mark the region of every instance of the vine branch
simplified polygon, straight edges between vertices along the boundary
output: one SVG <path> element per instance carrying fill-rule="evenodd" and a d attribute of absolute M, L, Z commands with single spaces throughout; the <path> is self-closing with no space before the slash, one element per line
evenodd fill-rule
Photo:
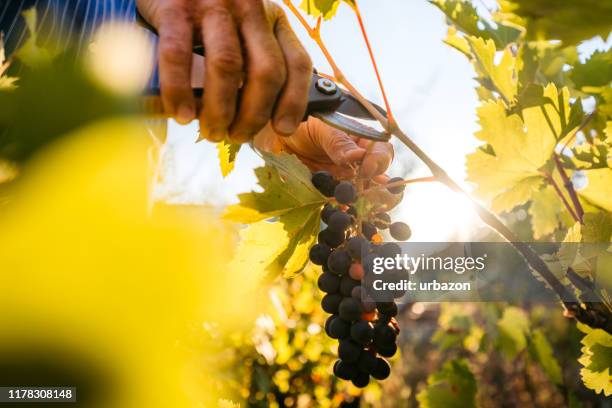
<path fill-rule="evenodd" d="M 342 71 L 338 66 L 325 45 L 320 35 L 320 30 L 311 28 L 301 14 L 289 0 L 282 1 L 298 19 L 319 47 L 333 70 L 335 78 L 351 92 L 388 132 L 396 137 L 420 159 L 429 169 L 436 180 L 446 185 L 449 189 L 462 195 L 469 199 L 480 219 L 504 238 L 520 253 L 532 269 L 539 274 L 557 295 L 564 307 L 566 315 L 592 327 L 601 328 L 612 335 L 612 320 L 608 314 L 602 313 L 599 308 L 593 308 L 586 304 L 581 303 L 571 289 L 566 287 L 556 278 L 547 265 L 527 243 L 521 242 L 518 238 L 497 216 L 475 200 L 464 190 L 455 181 L 408 136 L 402 131 L 396 123 L 388 120 L 379 112 L 374 107 L 346 78 Z"/>

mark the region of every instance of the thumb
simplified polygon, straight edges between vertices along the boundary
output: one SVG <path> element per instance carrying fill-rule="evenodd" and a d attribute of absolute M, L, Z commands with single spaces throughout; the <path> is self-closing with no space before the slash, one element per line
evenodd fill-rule
<path fill-rule="evenodd" d="M 361 161 L 364 157 L 366 153 L 366 149 L 359 146 L 353 138 L 344 132 L 328 125 L 319 120 L 313 120 L 311 126 L 311 136 L 335 165 L 342 167 L 346 167 L 350 164 Z"/>

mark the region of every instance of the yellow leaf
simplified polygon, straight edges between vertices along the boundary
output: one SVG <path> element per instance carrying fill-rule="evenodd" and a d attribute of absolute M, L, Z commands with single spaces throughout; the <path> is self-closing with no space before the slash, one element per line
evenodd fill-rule
<path fill-rule="evenodd" d="M 446 37 L 443 42 L 445 43 L 461 52 L 469 58 L 471 58 L 470 52 L 470 48 L 469 44 L 465 38 L 461 36 L 457 35 L 457 29 L 452 24 L 448 28 Z"/>
<path fill-rule="evenodd" d="M 564 210 L 560 199 L 552 187 L 548 186 L 541 190 L 531 193 L 533 199 L 528 211 L 531 216 L 531 221 L 533 232 L 534 239 L 539 239 L 554 232 L 560 224 L 559 214 Z"/>
<path fill-rule="evenodd" d="M 220 166 L 221 172 L 224 178 L 228 176 L 234 168 L 236 157 L 242 145 L 240 144 L 233 144 L 226 141 L 222 141 L 217 144 L 218 155 Z"/>
<path fill-rule="evenodd" d="M 506 49 L 502 52 L 502 56 L 499 64 L 495 64 L 496 47 L 493 40 L 485 40 L 479 37 L 467 36 L 467 40 L 472 50 L 472 53 L 475 59 L 474 63 L 478 72 L 485 77 L 489 77 L 496 89 L 509 104 L 515 98 L 517 91 L 517 81 L 515 71 L 516 58 Z"/>
<path fill-rule="evenodd" d="M 608 168 L 589 170 L 586 173 L 588 180 L 588 185 L 584 188 L 578 191 L 581 196 L 591 203 L 608 211 L 612 211 L 612 169 Z"/>

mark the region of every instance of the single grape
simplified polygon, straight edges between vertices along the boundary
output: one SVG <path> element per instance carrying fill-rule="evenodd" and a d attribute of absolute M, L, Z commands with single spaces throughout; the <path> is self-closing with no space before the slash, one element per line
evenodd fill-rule
<path fill-rule="evenodd" d="M 354 323 L 350 328 L 350 333 L 352 340 L 361 345 L 364 346 L 368 344 L 373 340 L 374 334 L 374 327 L 371 323 L 366 321 L 361 320 Z"/>
<path fill-rule="evenodd" d="M 340 181 L 335 188 L 334 192 L 334 196 L 338 202 L 344 204 L 348 205 L 355 201 L 356 197 L 356 191 L 354 185 L 347 181 Z"/>
<path fill-rule="evenodd" d="M 364 276 L 372 275 L 373 274 L 374 266 L 374 260 L 379 257 L 378 256 L 374 254 L 370 254 L 365 256 L 362 260 L 362 267 L 364 274 Z"/>
<path fill-rule="evenodd" d="M 395 243 L 390 242 L 382 244 L 376 246 L 374 252 L 383 257 L 390 258 L 394 258 L 398 255 L 401 255 L 402 251 L 400 246 Z"/>
<path fill-rule="evenodd" d="M 364 275 L 364 271 L 362 265 L 359 263 L 354 263 L 350 266 L 349 271 L 349 275 L 352 279 L 360 281 L 362 279 Z"/>
<path fill-rule="evenodd" d="M 370 373 L 374 370 L 377 363 L 377 359 L 374 353 L 370 352 L 365 352 L 361 354 L 359 359 L 357 363 L 357 366 L 360 371 Z"/>
<path fill-rule="evenodd" d="M 330 294 L 334 294 L 339 292 L 340 286 L 340 278 L 336 275 L 330 272 L 325 272 L 319 276 L 317 283 L 320 290 L 324 292 Z"/>
<path fill-rule="evenodd" d="M 388 325 L 377 324 L 374 329 L 374 342 L 378 348 L 385 348 L 395 344 L 396 339 L 397 335 L 394 328 Z"/>
<path fill-rule="evenodd" d="M 400 186 L 388 187 L 387 188 L 387 189 L 390 193 L 395 194 L 400 194 L 404 192 L 406 186 L 404 185 L 398 185 Z M 395 177 L 390 179 L 387 183 L 388 184 L 404 181 L 404 179 L 400 177 Z"/>
<path fill-rule="evenodd" d="M 398 313 L 398 309 L 397 305 L 393 302 L 377 302 L 377 308 L 380 313 L 390 317 L 395 317 Z"/>
<path fill-rule="evenodd" d="M 356 236 L 349 239 L 347 243 L 347 249 L 349 253 L 353 259 L 360 260 L 364 254 L 367 254 L 370 246 L 369 242 L 362 236 Z"/>
<path fill-rule="evenodd" d="M 326 294 L 323 298 L 321 302 L 322 306 L 322 309 L 326 312 L 330 314 L 338 314 L 339 306 L 342 301 L 342 297 L 337 294 Z"/>
<path fill-rule="evenodd" d="M 321 212 L 321 218 L 323 222 L 327 224 L 329 217 L 335 212 L 339 210 L 332 205 L 328 203 L 323 208 Z"/>
<path fill-rule="evenodd" d="M 330 338 L 337 339 L 341 340 L 349 337 L 351 330 L 351 324 L 336 316 L 331 322 L 329 326 L 329 331 L 326 332 Z"/>
<path fill-rule="evenodd" d="M 324 329 L 326 333 L 329 337 L 331 337 L 329 333 L 330 327 L 330 325 L 334 318 L 338 316 L 336 315 L 330 315 L 326 320 L 324 324 Z"/>
<path fill-rule="evenodd" d="M 362 221 L 362 233 L 367 240 L 371 240 L 374 235 L 377 234 L 377 230 L 375 226 L 372 223 L 364 221 L 363 223 Z"/>
<path fill-rule="evenodd" d="M 410 227 L 406 224 L 402 222 L 395 222 L 390 225 L 390 233 L 393 238 L 399 241 L 405 241 L 409 239 L 411 235 L 411 231 Z"/>
<path fill-rule="evenodd" d="M 359 388 L 363 388 L 367 386 L 369 383 L 370 378 L 368 373 L 363 373 L 365 372 L 358 371 L 358 372 L 351 380 L 353 384 L 354 385 Z"/>
<path fill-rule="evenodd" d="M 344 232 L 351 225 L 352 221 L 350 216 L 344 212 L 340 211 L 335 211 L 329 218 L 328 225 L 328 229 L 335 231 Z"/>
<path fill-rule="evenodd" d="M 382 212 L 376 214 L 374 219 L 373 222 L 376 227 L 380 229 L 384 229 L 388 228 L 391 223 L 391 217 L 386 213 Z"/>
<path fill-rule="evenodd" d="M 345 297 L 350 297 L 354 288 L 359 286 L 361 281 L 353 279 L 348 275 L 344 275 L 341 280 L 340 287 L 340 294 Z"/>
<path fill-rule="evenodd" d="M 335 376 L 341 379 L 346 380 L 350 380 L 356 375 L 358 371 L 356 365 L 341 360 L 337 360 L 334 364 L 333 368 L 333 372 Z"/>
<path fill-rule="evenodd" d="M 378 347 L 377 345 L 377 351 L 380 356 L 389 358 L 394 356 L 397 351 L 397 345 L 395 344 L 391 344 L 391 345 L 383 347 Z"/>
<path fill-rule="evenodd" d="M 350 321 L 354 321 L 359 319 L 362 313 L 361 304 L 359 301 L 353 298 L 347 297 L 342 300 L 338 308 L 340 317 L 345 320 Z"/>
<path fill-rule="evenodd" d="M 318 242 L 325 244 L 331 248 L 335 248 L 341 245 L 345 240 L 345 233 L 342 231 L 333 231 L 328 228 L 319 232 L 318 237 Z"/>
<path fill-rule="evenodd" d="M 352 289 L 351 293 L 351 297 L 357 300 L 361 301 L 363 290 L 361 286 L 356 286 Z"/>
<path fill-rule="evenodd" d="M 382 358 L 376 358 L 374 363 L 372 369 L 368 371 L 372 377 L 378 380 L 383 380 L 389 377 L 391 370 L 391 368 L 388 362 Z"/>
<path fill-rule="evenodd" d="M 361 353 L 362 347 L 349 339 L 345 339 L 340 341 L 338 348 L 338 355 L 341 360 L 351 363 L 357 362 Z"/>
<path fill-rule="evenodd" d="M 331 248 L 324 244 L 316 244 L 310 249 L 309 256 L 311 262 L 317 265 L 322 265 L 328 262 L 327 260 L 331 253 Z"/>
<path fill-rule="evenodd" d="M 337 182 L 335 181 L 330 173 L 325 171 L 319 171 L 314 173 L 311 180 L 313 184 L 324 196 L 329 197 L 334 196 L 334 193 Z"/>
<path fill-rule="evenodd" d="M 347 274 L 351 264 L 351 258 L 345 250 L 339 249 L 332 252 L 328 259 L 328 263 L 327 264 L 331 272 L 337 275 L 343 275 Z"/>

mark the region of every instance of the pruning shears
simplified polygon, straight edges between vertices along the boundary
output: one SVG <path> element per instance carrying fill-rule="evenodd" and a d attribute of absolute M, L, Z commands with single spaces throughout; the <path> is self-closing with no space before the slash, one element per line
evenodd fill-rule
<path fill-rule="evenodd" d="M 349 92 L 341 88 L 332 80 L 318 74 L 315 69 L 313 73 L 308 98 L 307 108 L 304 120 L 311 116 L 319 119 L 328 125 L 354 136 L 375 141 L 387 142 L 390 138 L 390 134 L 386 132 L 377 130 L 358 120 L 375 121 L 375 117 Z M 150 113 L 163 113 L 162 104 L 158 102 L 146 103 L 147 109 Z M 145 91 L 145 97 L 159 100 L 160 88 L 151 87 Z M 156 34 L 156 30 L 139 15 L 137 15 L 137 23 Z M 204 48 L 200 45 L 194 45 L 193 52 L 204 57 Z M 370 101 L 372 105 L 386 118 L 387 114 L 382 107 Z M 194 96 L 201 97 L 205 90 L 201 88 L 193 88 Z"/>

